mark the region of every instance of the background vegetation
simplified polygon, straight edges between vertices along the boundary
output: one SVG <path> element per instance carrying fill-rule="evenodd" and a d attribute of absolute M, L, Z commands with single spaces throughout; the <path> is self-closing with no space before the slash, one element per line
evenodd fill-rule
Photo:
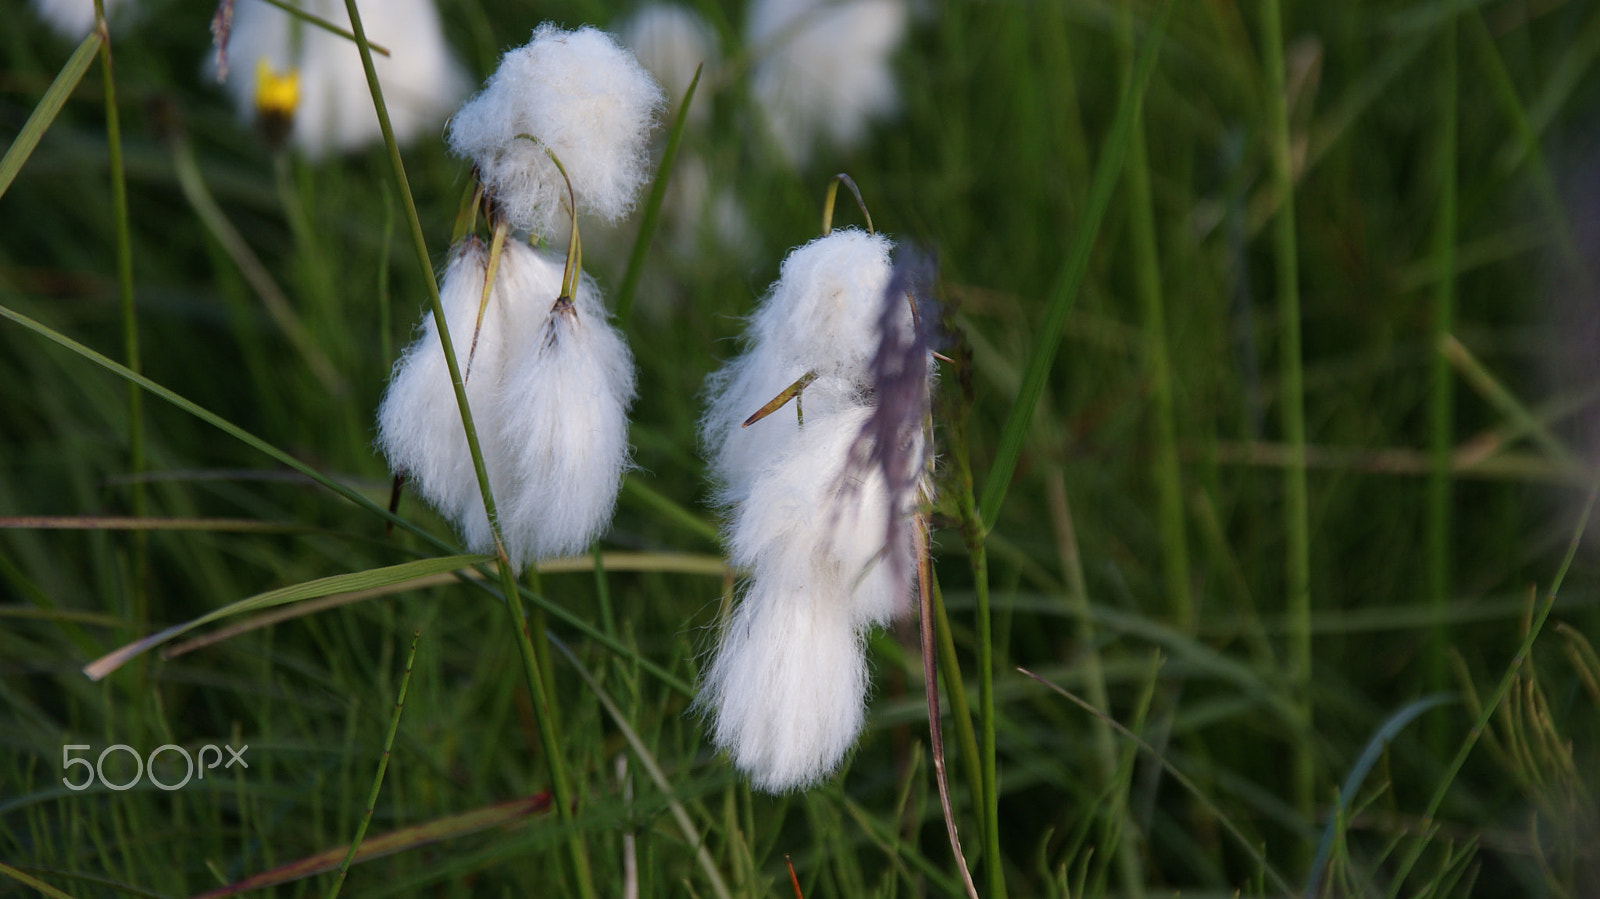
<path fill-rule="evenodd" d="M 1600 891 L 1600 663 L 1592 647 L 1600 569 L 1585 530 L 1599 409 L 1595 134 L 1600 5 L 1577 0 L 1288 4 L 1205 2 L 923 3 L 898 61 L 904 111 L 858 149 L 792 172 L 762 144 L 746 106 L 739 6 L 702 0 L 730 59 L 704 86 L 712 120 L 684 140 L 748 213 L 743 251 L 658 234 L 627 330 L 642 370 L 632 432 L 638 463 L 601 556 L 543 574 L 536 614 L 563 647 L 550 671 L 566 769 L 581 803 L 568 823 L 548 808 L 548 763 L 495 584 L 443 576 L 391 584 L 164 660 L 151 652 L 96 684 L 80 668 L 116 646 L 267 590 L 449 554 L 284 464 L 290 457 L 381 507 L 390 477 L 371 447 L 376 400 L 427 296 L 384 148 L 316 165 L 270 153 L 199 74 L 211 10 L 205 2 L 155 0 L 113 38 L 141 368 L 146 377 L 277 448 L 278 459 L 147 391 L 133 419 L 127 381 L 50 333 L 126 361 L 104 86 L 95 63 L 0 200 L 0 639 L 0 893 L 187 896 L 350 845 L 385 757 L 363 857 L 343 885 L 351 895 L 562 895 L 578 892 L 570 847 L 584 844 L 599 895 L 792 895 L 786 857 L 805 896 L 961 894 L 933 790 L 915 624 L 875 638 L 871 722 L 847 771 L 824 788 L 783 799 L 751 794 L 685 710 L 725 585 L 694 438 L 699 390 L 789 247 L 814 237 L 826 178 L 849 171 L 882 230 L 939 253 L 941 290 L 971 365 L 942 379 L 936 562 L 974 730 L 996 741 L 997 790 L 990 795 L 956 717 L 945 716 L 953 798 L 978 885 L 987 896 L 1286 894 L 1582 896 Z M 249 744 L 248 762 L 173 791 L 63 788 L 62 745 Z M 607 24 L 623 11 L 606 4 L 440 0 L 452 37 L 479 77 L 541 20 Z M 0 132 L 10 147 L 71 52 L 14 0 L 0 2 Z M 441 261 L 467 173 L 435 140 L 403 156 L 434 262 Z M 969 465 L 988 532 L 980 581 L 956 500 Z M 614 297 L 631 237 L 588 243 L 588 267 Z M 1142 739 L 1142 748 L 1015 666 L 1085 698 Z M 320 872 L 275 888 L 288 896 L 328 891 L 337 875 Z M 447 542 L 449 530 L 409 498 L 399 514 Z M 979 652 L 992 652 L 993 715 L 978 697 Z M 1140 106 L 1134 62 L 1144 46 L 1159 51 Z M 989 475 L 1010 456 L 1015 479 Z"/>

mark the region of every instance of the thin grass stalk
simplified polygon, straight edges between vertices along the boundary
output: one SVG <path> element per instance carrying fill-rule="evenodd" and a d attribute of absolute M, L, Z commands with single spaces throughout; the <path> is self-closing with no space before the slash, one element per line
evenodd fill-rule
<path fill-rule="evenodd" d="M 984 842 L 984 871 L 987 895 L 993 899 L 1004 899 L 1006 888 L 1000 850 L 996 756 L 996 731 L 992 621 L 985 540 L 985 529 L 977 509 L 964 426 L 958 424 L 952 446 L 957 492 L 956 499 L 963 537 L 968 547 L 976 595 L 975 622 L 976 659 L 979 693 L 980 763 L 981 768 L 982 802 L 978 810 L 983 826 L 981 831 Z"/>
<path fill-rule="evenodd" d="M 1491 718 L 1502 710 L 1501 704 L 1516 683 L 1535 642 L 1553 610 L 1562 586 L 1580 547 L 1600 493 L 1600 475 L 1595 475 L 1580 515 L 1569 540 L 1565 555 L 1555 574 L 1545 598 L 1531 618 L 1522 641 L 1493 692 L 1482 706 L 1473 725 L 1436 788 L 1420 820 L 1424 828 L 1435 828 L 1435 818 L 1457 776 L 1480 738 L 1484 736 Z M 1419 838 L 1413 842 L 1393 879 L 1389 897 L 1393 899 L 1399 895 L 1408 876 L 1430 841 Z"/>
<path fill-rule="evenodd" d="M 619 322 L 625 327 L 630 318 L 645 258 L 658 221 L 672 167 L 676 157 L 687 122 L 688 111 L 696 92 L 704 64 L 698 66 L 679 108 L 668 135 L 666 145 L 641 216 L 639 231 L 631 251 L 622 281 L 617 293 L 616 314 Z"/>
<path fill-rule="evenodd" d="M 1111 708 L 1095 630 L 1094 618 L 1088 599 L 1086 581 L 1063 477 L 1058 469 L 1047 482 L 1047 497 L 1055 527 L 1059 553 L 1067 584 L 1067 601 L 1074 618 L 1075 635 L 1080 645 L 1080 659 L 1089 703 L 1109 717 Z M 1116 861 L 1124 889 L 1131 897 L 1144 896 L 1144 882 L 1137 852 L 1137 827 L 1127 816 L 1126 796 L 1119 796 L 1107 815 L 1116 819 L 1120 835 L 1117 846 Z M 1117 781 L 1119 764 L 1114 736 L 1110 727 L 1097 716 L 1091 724 L 1096 757 L 1104 787 L 1110 789 Z"/>
<path fill-rule="evenodd" d="M 497 567 L 505 602 L 513 620 L 513 636 L 518 646 L 536 714 L 557 805 L 557 813 L 563 823 L 572 826 L 575 813 L 572 792 L 567 779 L 563 754 L 564 742 L 550 713 L 549 697 L 539 661 L 528 632 L 528 624 L 508 558 L 489 481 L 460 370 L 456 360 L 422 228 L 379 83 L 355 0 L 344 0 L 349 17 L 412 236 L 414 247 L 457 401 L 468 446 L 500 560 Z M 584 834 L 574 827 L 568 839 L 569 851 L 580 894 L 587 899 L 597 899 Z"/>
<path fill-rule="evenodd" d="M 970 899 L 979 899 L 965 859 L 950 797 L 937 680 L 937 654 L 933 623 L 932 572 L 930 557 L 930 536 L 926 516 L 916 518 L 918 603 L 920 641 L 931 750 L 937 789 L 950 847 L 961 876 L 963 886 Z"/>
<path fill-rule="evenodd" d="M 340 891 L 370 823 L 381 788 L 394 741 L 403 711 L 407 691 L 421 634 L 421 630 L 414 630 L 403 674 L 398 687 L 397 696 L 382 751 L 369 793 L 365 809 L 350 846 L 339 866 L 335 880 L 327 894 L 327 899 L 336 899 Z"/>
<path fill-rule="evenodd" d="M 1084 211 L 1074 223 L 1063 266 L 1053 283 L 1044 318 L 1038 328 L 1023 379 L 1005 423 L 981 493 L 980 517 L 986 529 L 994 526 L 1013 477 L 1018 460 L 1061 341 L 1061 336 L 1068 314 L 1086 277 L 1091 253 L 1125 161 L 1135 119 L 1135 111 L 1155 65 L 1173 7 L 1173 0 L 1166 0 L 1138 52 L 1132 82 L 1124 92 L 1092 178 Z"/>
<path fill-rule="evenodd" d="M 1428 603 L 1440 616 L 1438 624 L 1430 630 L 1425 661 L 1425 689 L 1443 690 L 1449 677 L 1448 657 L 1449 629 L 1443 615 L 1449 601 L 1451 564 L 1454 376 L 1448 359 L 1441 353 L 1434 353 L 1430 370 L 1429 409 L 1430 459 L 1427 506 Z M 1455 286 L 1455 248 L 1457 237 L 1457 147 L 1458 141 L 1457 32 L 1456 17 L 1452 14 L 1442 33 L 1442 61 L 1438 88 L 1440 117 L 1436 167 L 1441 181 L 1433 252 L 1438 274 L 1433 296 L 1433 343 L 1436 347 L 1454 328 Z M 1433 718 L 1427 730 L 1429 744 L 1442 756 L 1447 735 L 1441 718 Z"/>
<path fill-rule="evenodd" d="M 107 140 L 116 246 L 116 257 L 124 356 L 129 369 L 135 372 L 142 370 L 134 289 L 130 222 L 112 53 L 103 0 L 94 0 L 96 22 L 95 29 L 101 35 L 99 53 L 103 77 Z M 131 491 L 131 505 L 133 517 L 144 518 L 147 513 L 145 482 L 137 476 L 145 470 L 146 462 L 141 389 L 131 381 L 127 386 L 127 406 L 130 473 L 135 476 Z M 148 629 L 149 610 L 146 584 L 148 569 L 148 534 L 141 530 L 133 534 L 133 572 L 130 594 L 132 598 L 134 628 L 141 633 Z"/>
<path fill-rule="evenodd" d="M 1285 597 L 1288 628 L 1287 667 L 1288 688 L 1297 712 L 1296 730 L 1292 737 L 1291 798 L 1294 808 L 1309 822 L 1313 816 L 1316 767 L 1312 739 L 1313 711 L 1311 698 L 1312 656 L 1308 490 L 1306 472 L 1306 444 L 1294 184 L 1288 120 L 1282 21 L 1280 0 L 1268 0 L 1263 5 L 1263 58 L 1267 83 L 1268 121 L 1274 191 L 1281 198 L 1274 229 L 1277 301 L 1280 327 L 1281 417 L 1290 462 L 1284 467 Z"/>
<path fill-rule="evenodd" d="M 4 195 L 14 179 L 81 80 L 94 60 L 97 52 L 105 37 L 98 29 L 86 36 L 71 55 L 0 158 L 0 197 Z"/>
<path fill-rule="evenodd" d="M 975 814 L 983 806 L 982 780 L 977 737 L 954 643 L 950 621 L 936 574 L 931 574 L 931 595 L 935 638 L 937 642 L 938 672 L 950 701 L 950 718 L 955 727 L 960 750 L 959 754 L 970 789 L 970 800 Z M 980 842 L 982 838 L 984 820 L 980 814 L 978 820 Z"/>
<path fill-rule="evenodd" d="M 1165 329 L 1164 296 L 1156 232 L 1141 98 L 1137 101 L 1129 141 L 1129 155 L 1125 172 L 1130 212 L 1129 223 L 1135 260 L 1134 269 L 1145 334 L 1145 364 L 1151 388 L 1156 444 L 1151 464 L 1158 497 L 1158 517 L 1167 605 L 1177 630 L 1193 632 L 1195 616 L 1189 589 L 1189 568 L 1170 361 Z M 1132 6 L 1124 6 L 1119 20 L 1118 41 L 1124 61 L 1123 83 L 1125 91 L 1133 78 Z"/>

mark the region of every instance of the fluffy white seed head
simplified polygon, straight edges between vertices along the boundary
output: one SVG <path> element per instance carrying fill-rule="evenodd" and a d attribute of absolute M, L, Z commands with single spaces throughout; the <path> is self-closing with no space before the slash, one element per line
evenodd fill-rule
<path fill-rule="evenodd" d="M 432 314 L 425 314 L 416 339 L 399 358 L 379 410 L 377 443 L 395 472 L 405 475 L 410 487 L 455 524 L 470 552 L 493 552 L 493 542 L 444 354 Z M 469 238 L 456 246 L 441 281 L 440 295 L 459 369 L 466 373 L 469 353 L 473 359 L 465 390 L 482 439 L 485 433 L 485 413 L 492 403 L 510 347 L 506 339 L 512 323 L 504 289 L 492 291 L 475 351 L 470 348 L 486 273 L 487 250 L 477 238 Z M 492 489 L 501 494 L 506 487 L 500 441 L 479 439 Z M 496 288 L 504 288 L 510 274 L 502 264 Z"/>
<path fill-rule="evenodd" d="M 237 0 L 229 42 L 226 87 L 247 122 L 257 115 L 258 78 L 263 62 L 279 77 L 298 72 L 298 101 L 292 118 L 291 143 L 310 157 L 357 150 L 382 137 L 358 49 L 351 41 L 293 17 L 261 0 Z M 396 139 L 403 144 L 437 127 L 471 87 L 468 76 L 445 41 L 434 0 L 363 0 L 358 4 L 368 40 L 389 49 L 390 55 L 372 54 Z M 342 0 L 305 0 L 301 9 L 349 29 L 349 16 Z"/>
<path fill-rule="evenodd" d="M 905 0 L 752 0 L 746 30 L 747 42 L 761 54 L 752 73 L 751 89 L 775 146 L 792 165 L 804 165 L 819 144 L 845 150 L 860 142 L 870 121 L 890 115 L 898 108 L 898 93 L 890 58 L 905 33 L 908 9 Z"/>
<path fill-rule="evenodd" d="M 829 414 L 868 403 L 869 367 L 879 341 L 883 291 L 889 281 L 891 240 L 854 229 L 841 229 L 794 250 L 782 265 L 780 276 L 751 318 L 748 349 L 708 380 L 710 403 L 701 423 L 702 440 L 713 474 L 722 484 L 721 500 L 729 504 L 740 502 L 753 474 L 793 438 L 799 417 Z M 747 418 L 807 372 L 818 376 L 795 402 L 747 428 L 740 427 Z M 909 306 L 900 325 L 910 327 Z"/>
<path fill-rule="evenodd" d="M 553 280 L 556 288 L 512 300 L 538 313 L 538 326 L 518 330 L 514 355 L 491 410 L 516 489 L 498 502 L 508 551 L 517 566 L 529 560 L 581 552 L 609 526 L 622 476 L 630 464 L 627 412 L 636 392 L 632 356 L 621 334 L 612 326 L 595 286 L 587 277 L 580 279 L 576 297 L 552 311 L 558 295 L 564 260 L 518 243 L 508 247 L 504 264 L 543 272 L 542 284 Z"/>
<path fill-rule="evenodd" d="M 664 89 L 669 104 L 676 104 L 682 101 L 698 67 L 704 65 L 704 72 L 709 73 L 716 67 L 719 55 L 716 32 L 701 16 L 689 8 L 674 3 L 654 2 L 645 4 L 621 24 L 617 33 L 623 43 L 635 53 L 639 61 L 656 79 Z M 709 114 L 708 94 L 699 94 L 691 106 L 688 114 L 690 123 L 703 123 Z"/>
<path fill-rule="evenodd" d="M 565 167 L 580 209 L 610 223 L 628 214 L 648 174 L 647 137 L 664 102 L 661 89 L 633 56 L 609 35 L 590 27 L 569 32 L 547 23 L 536 29 L 528 45 L 508 51 L 482 91 L 461 108 L 450 121 L 448 138 L 452 151 L 475 162 L 480 180 L 512 226 L 548 238 L 566 218 L 567 183 L 544 149 L 548 147 Z"/>
<path fill-rule="evenodd" d="M 757 788 L 774 793 L 809 787 L 834 772 L 854 742 L 863 724 L 867 671 L 862 645 L 845 604 L 815 590 L 783 582 L 756 580 L 750 585 L 725 629 L 703 683 L 699 703 L 709 716 L 713 743 L 726 752 Z"/>
<path fill-rule="evenodd" d="M 806 422 L 787 442 L 786 448 L 769 456 L 728 525 L 728 544 L 732 563 L 752 571 L 758 580 L 778 580 L 798 588 L 842 594 L 857 628 L 888 622 L 907 606 L 907 596 L 890 575 L 885 544 L 889 514 L 906 514 L 911 510 L 891 508 L 891 499 L 881 472 L 849 464 L 851 451 L 873 409 L 858 405 L 840 412 L 807 415 Z"/>

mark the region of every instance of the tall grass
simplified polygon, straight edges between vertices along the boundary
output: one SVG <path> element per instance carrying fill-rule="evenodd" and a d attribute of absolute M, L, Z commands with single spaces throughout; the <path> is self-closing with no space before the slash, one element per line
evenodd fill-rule
<path fill-rule="evenodd" d="M 813 236 L 828 183 L 846 171 L 895 238 L 936 249 L 951 332 L 935 408 L 938 483 L 932 584 L 953 812 L 981 895 L 1584 895 L 1595 891 L 1600 574 L 1587 527 L 1597 482 L 1591 202 L 1570 185 L 1586 183 L 1600 13 L 1583 4 L 933 4 L 897 59 L 904 100 L 864 145 L 799 172 L 770 159 L 749 110 L 738 4 L 696 3 L 726 40 L 724 68 L 706 67 L 695 97 L 709 124 L 670 132 L 744 207 L 742 249 L 671 232 L 664 180 L 633 230 L 585 229 L 585 260 L 619 311 L 642 373 L 625 487 L 613 531 L 585 557 L 545 564 L 520 583 L 484 556 L 462 556 L 448 527 L 408 494 L 391 514 L 389 473 L 370 445 L 370 423 L 397 347 L 435 306 L 434 277 L 469 182 L 435 139 L 316 163 L 273 153 L 196 77 L 211 9 L 167 1 L 73 50 L 18 8 L 0 37 L 0 894 L 177 896 L 265 887 L 290 895 L 963 895 L 931 776 L 920 645 L 911 623 L 871 638 L 876 687 L 865 735 L 845 771 L 825 787 L 770 798 L 753 792 L 707 742 L 689 704 L 718 608 L 735 594 L 708 509 L 694 435 L 705 374 L 734 350 L 741 317 L 775 275 L 784 250 Z M 248 746 L 249 767 L 219 767 L 171 791 L 65 786 L 113 743 L 144 756 L 171 745 Z M 526 39 L 535 12 L 502 0 L 441 0 L 455 41 L 481 75 L 498 49 Z M 597 4 L 556 4 L 537 15 L 574 25 L 613 12 Z M 132 666 L 84 664 L 163 628 Z M 105 758 L 108 780 L 135 775 L 128 751 Z M 169 783 L 184 773 L 170 749 L 156 772 Z"/>

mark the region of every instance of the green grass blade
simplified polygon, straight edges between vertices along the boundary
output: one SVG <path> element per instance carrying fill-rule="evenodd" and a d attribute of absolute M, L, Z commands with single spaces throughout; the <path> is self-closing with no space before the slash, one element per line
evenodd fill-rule
<path fill-rule="evenodd" d="M 1324 868 L 1328 861 L 1336 833 L 1346 821 L 1345 814 L 1350 810 L 1362 783 L 1388 746 L 1406 726 L 1426 711 L 1456 700 L 1455 696 L 1448 694 L 1436 694 L 1412 702 L 1389 717 L 1371 737 L 1341 786 L 1337 803 L 1324 830 L 1303 892 L 1307 899 L 1315 899 Z"/>
<path fill-rule="evenodd" d="M 328 899 L 336 899 L 348 874 L 350 868 L 361 846 L 375 809 L 404 707 L 406 695 L 409 686 L 421 631 L 415 629 L 412 639 L 386 736 L 383 749 L 373 780 L 364 812 L 348 851 L 340 863 L 335 881 L 327 893 Z"/>
<path fill-rule="evenodd" d="M 698 66 L 681 102 L 667 138 L 666 145 L 641 216 L 639 228 L 617 296 L 616 313 L 618 320 L 625 326 L 630 319 L 639 280 L 647 253 L 656 228 L 673 164 L 676 158 L 686 124 L 689 110 L 703 70 L 703 64 Z"/>
<path fill-rule="evenodd" d="M 730 899 L 730 893 L 720 873 L 705 846 L 704 841 L 684 807 L 677 799 L 671 784 L 656 759 L 603 687 L 566 645 L 552 635 L 549 642 L 568 660 L 603 707 L 657 787 L 667 800 L 673 816 L 688 844 L 694 848 L 697 863 L 710 884 L 713 894 L 722 899 Z"/>
<path fill-rule="evenodd" d="M 79 45 L 40 100 L 17 136 L 0 159 L 0 197 L 3 197 L 10 185 L 92 63 L 103 39 L 100 32 L 94 30 Z"/>
<path fill-rule="evenodd" d="M 0 862 L 0 874 L 5 876 L 37 891 L 41 894 L 52 899 L 74 899 L 71 895 L 51 885 L 37 879 L 17 869 Z"/>
<path fill-rule="evenodd" d="M 1024 377 L 999 439 L 996 454 L 983 485 L 979 513 L 985 528 L 992 528 L 1005 499 L 1024 442 L 1058 350 L 1065 321 L 1087 273 L 1091 252 L 1127 157 L 1137 113 L 1157 59 L 1174 4 L 1167 0 L 1144 40 L 1134 64 L 1133 76 L 1119 103 L 1116 116 L 1096 166 L 1084 212 L 1074 224 L 1066 260 L 1052 288 L 1043 322 L 1039 326 Z"/>
<path fill-rule="evenodd" d="M 132 658 L 155 646 L 202 625 L 233 615 L 341 593 L 374 589 L 417 581 L 439 573 L 456 571 L 487 561 L 492 557 L 481 555 L 458 555 L 418 560 L 381 568 L 326 577 L 268 591 L 240 600 L 191 620 L 168 628 L 122 647 L 86 665 L 83 671 L 92 680 L 101 680 Z"/>
<path fill-rule="evenodd" d="M 1131 741 L 1154 760 L 1204 807 L 1237 843 L 1240 849 L 1267 875 L 1282 894 L 1289 895 L 1293 892 L 1288 883 L 1267 860 L 1261 851 L 1225 813 L 1192 780 L 1147 742 L 1125 726 L 1070 692 L 1024 668 L 1017 668 L 1018 671 L 1072 702 L 1103 721 L 1125 738 Z"/>

